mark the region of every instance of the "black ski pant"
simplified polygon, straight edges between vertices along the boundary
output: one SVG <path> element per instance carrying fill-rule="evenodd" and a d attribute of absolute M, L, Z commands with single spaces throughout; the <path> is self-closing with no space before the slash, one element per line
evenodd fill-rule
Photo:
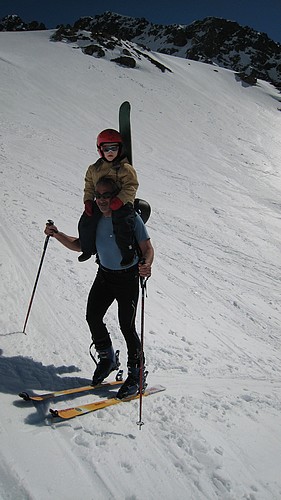
<path fill-rule="evenodd" d="M 95 244 L 97 224 L 102 214 L 95 202 L 93 202 L 93 212 L 92 216 L 88 216 L 84 211 L 81 217 L 78 224 L 78 230 L 81 249 L 82 252 L 88 255 L 96 254 L 96 248 Z"/>
<path fill-rule="evenodd" d="M 126 342 L 128 355 L 128 364 L 131 366 L 139 366 L 141 349 L 141 343 L 138 335 L 136 331 L 135 321 L 139 294 L 139 279 L 138 266 L 133 266 L 125 270 L 117 271 L 106 270 L 100 266 L 89 294 L 87 306 L 86 317 L 95 347 L 98 350 L 106 349 L 112 345 L 111 338 L 103 319 L 108 309 L 115 300 L 117 300 L 119 325 Z"/>

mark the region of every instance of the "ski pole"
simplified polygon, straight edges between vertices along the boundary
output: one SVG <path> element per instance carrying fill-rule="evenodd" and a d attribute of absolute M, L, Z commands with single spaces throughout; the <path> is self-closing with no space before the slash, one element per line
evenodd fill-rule
<path fill-rule="evenodd" d="M 26 317 L 25 320 L 23 330 L 23 332 L 26 336 L 26 331 L 25 331 L 27 323 L 31 309 L 36 289 L 38 283 L 39 277 L 41 270 L 46 251 L 47 248 L 50 235 L 47 235 L 45 239 L 42 256 L 40 262 L 34 286 L 29 304 Z M 53 221 L 49 219 L 47 223 L 49 225 L 53 225 L 54 223 Z"/>
<path fill-rule="evenodd" d="M 145 299 L 146 283 L 148 278 L 144 278 L 142 277 L 140 278 L 141 290 L 142 290 L 141 297 L 141 344 L 140 367 L 140 380 L 139 395 L 140 393 L 139 402 L 139 420 L 136 425 L 139 425 L 139 429 L 140 431 L 143 424 L 144 426 L 144 422 L 142 420 L 142 406 L 143 392 L 144 364 L 143 354 L 144 344 L 144 303 Z"/>

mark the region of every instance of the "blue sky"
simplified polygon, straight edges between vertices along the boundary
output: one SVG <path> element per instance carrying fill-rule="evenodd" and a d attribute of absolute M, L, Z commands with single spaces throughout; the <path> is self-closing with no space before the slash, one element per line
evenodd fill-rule
<path fill-rule="evenodd" d="M 17 14 L 26 22 L 33 20 L 41 21 L 49 28 L 54 28 L 58 24 L 72 23 L 82 16 L 93 16 L 107 10 L 134 17 L 144 17 L 153 23 L 166 24 L 188 24 L 208 16 L 214 16 L 236 21 L 242 25 L 247 25 L 256 30 L 267 33 L 269 37 L 276 41 L 281 42 L 281 0 L 171 0 L 121 0 L 117 1 L 111 0 L 103 0 L 99 2 L 92 0 L 0 0 L 0 18 L 8 14 Z"/>

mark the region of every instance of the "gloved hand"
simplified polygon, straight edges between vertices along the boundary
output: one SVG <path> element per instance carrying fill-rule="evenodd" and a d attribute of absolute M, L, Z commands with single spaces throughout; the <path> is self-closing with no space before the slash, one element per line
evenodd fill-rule
<path fill-rule="evenodd" d="M 123 202 L 117 197 L 113 197 L 111 201 L 109 206 L 111 210 L 116 210 L 120 209 L 123 205 Z"/>
<path fill-rule="evenodd" d="M 86 200 L 84 204 L 84 208 L 86 215 L 91 216 L 93 215 L 93 213 L 92 200 Z"/>

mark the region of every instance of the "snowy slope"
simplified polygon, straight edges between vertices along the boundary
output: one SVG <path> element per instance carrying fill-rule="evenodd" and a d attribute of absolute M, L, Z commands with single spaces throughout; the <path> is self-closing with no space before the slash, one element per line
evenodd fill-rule
<path fill-rule="evenodd" d="M 163 74 L 146 61 L 133 71 L 83 54 L 69 44 L 49 42 L 50 32 L 0 33 L 1 157 L 1 225 L 0 488 L 0 499 L 23 499 L 103 500 L 176 499 L 270 500 L 281 498 L 280 460 L 281 452 L 280 284 L 281 204 L 281 133 L 280 94 L 268 84 L 260 81 L 257 87 L 243 87 L 231 71 L 163 55 L 152 55 L 174 72 Z M 88 164 L 97 158 L 94 140 L 99 130 L 117 125 L 117 108 L 123 100 L 131 100 L 135 166 L 140 180 L 139 196 L 149 200 L 154 210 L 147 225 L 156 251 L 153 277 L 149 280 L 145 324 L 145 348 L 150 383 L 166 385 L 166 391 L 144 400 L 142 431 L 138 430 L 138 402 L 126 403 L 66 422 L 54 423 L 47 418 L 49 406 L 61 408 L 100 397 L 88 395 L 35 405 L 19 401 L 17 395 L 22 390 L 50 391 L 89 381 L 94 367 L 88 353 L 90 338 L 84 315 L 87 294 L 97 269 L 94 260 L 80 265 L 76 255 L 50 239 L 26 334 L 21 333 L 45 238 L 43 231 L 46 219 L 53 218 L 61 231 L 74 235 L 82 207 L 83 177 Z M 125 368 L 126 352 L 116 321 L 114 305 L 107 317 L 115 348 L 121 350 L 121 359 Z"/>

